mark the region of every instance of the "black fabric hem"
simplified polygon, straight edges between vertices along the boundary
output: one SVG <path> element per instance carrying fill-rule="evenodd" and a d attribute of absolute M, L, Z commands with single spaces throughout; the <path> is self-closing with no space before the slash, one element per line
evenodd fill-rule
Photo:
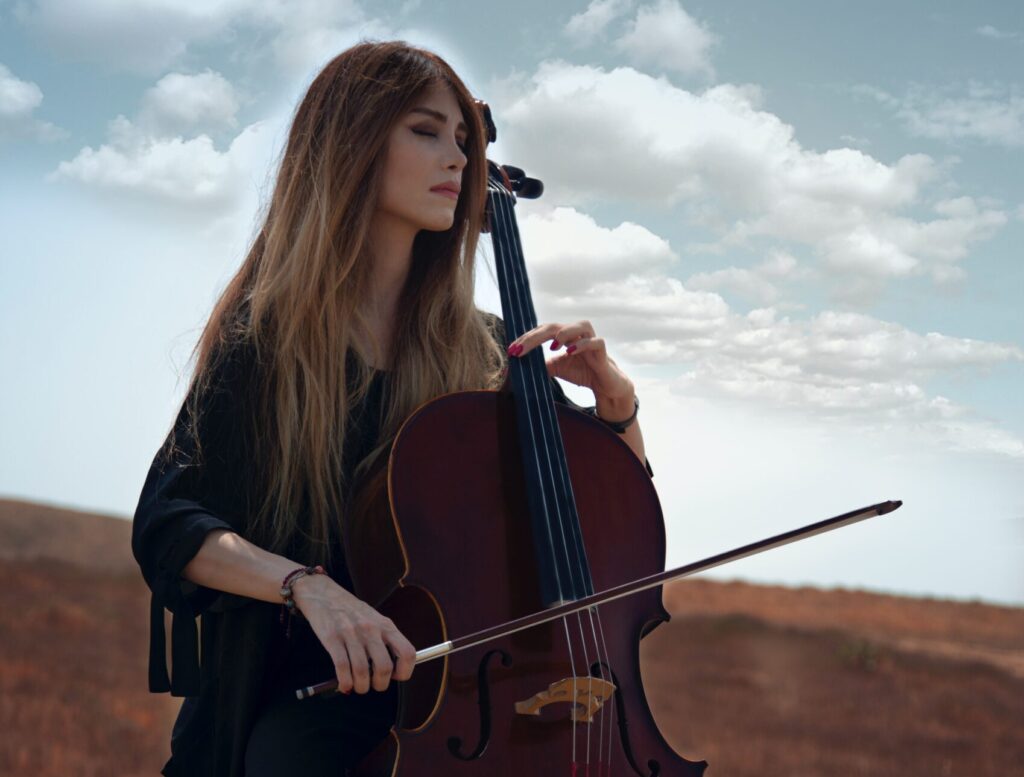
<path fill-rule="evenodd" d="M 191 515 L 186 527 L 169 549 L 156 577 L 152 582 L 149 670 L 149 687 L 151 692 L 169 692 L 176 697 L 198 695 L 200 687 L 199 636 L 195 618 L 216 600 L 219 592 L 197 585 L 193 592 L 186 592 L 180 572 L 196 554 L 210 531 L 218 529 L 233 529 L 228 523 L 210 514 L 200 512 Z M 171 672 L 168 678 L 167 668 L 164 608 L 172 612 L 171 645 Z"/>

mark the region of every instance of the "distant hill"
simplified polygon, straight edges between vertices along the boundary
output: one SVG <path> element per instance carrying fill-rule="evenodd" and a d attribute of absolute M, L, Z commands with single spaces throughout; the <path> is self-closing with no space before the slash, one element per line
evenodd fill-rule
<path fill-rule="evenodd" d="M 935 777 L 942 775 L 1001 777 L 1022 773 L 1024 754 L 1024 609 L 849 591 L 775 587 L 692 579 L 667 586 L 664 600 L 673 617 L 641 642 L 641 666 L 648 698 L 665 738 L 688 757 L 709 760 L 708 777 L 751 777 L 777 773 L 793 777 Z M 11 500 L 0 500 L 0 769 L 0 775 L 44 777 L 130 777 L 157 774 L 167 757 L 170 729 L 180 700 L 146 692 L 148 593 L 129 550 L 129 521 Z"/>
<path fill-rule="evenodd" d="M 641 644 L 641 661 L 649 702 L 668 740 L 689 757 L 699 755 L 713 765 L 708 775 L 873 775 L 1024 775 L 1024 609 L 960 602 L 890 596 L 859 591 L 775 587 L 692 579 L 667 586 L 664 599 L 673 620 L 657 628 Z"/>
<path fill-rule="evenodd" d="M 132 556 L 130 545 L 131 523 L 124 519 L 16 500 L 0 499 L 0 559 L 27 560 L 41 558 L 64 561 L 88 569 L 102 570 L 114 573 L 138 573 L 138 568 Z"/>
<path fill-rule="evenodd" d="M 130 521 L 20 501 L 0 500 L 0 715 L 0 775 L 44 777 L 128 777 L 157 775 L 169 754 L 169 732 L 181 700 L 147 693 L 148 593 L 130 551 Z"/>

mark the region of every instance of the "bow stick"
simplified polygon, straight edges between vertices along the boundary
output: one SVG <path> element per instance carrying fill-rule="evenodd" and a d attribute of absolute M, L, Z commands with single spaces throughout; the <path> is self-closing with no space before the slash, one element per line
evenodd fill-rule
<path fill-rule="evenodd" d="M 677 568 L 652 575 L 599 592 L 592 595 L 417 651 L 415 664 L 420 664 L 463 650 L 590 608 L 722 565 L 794 542 L 892 512 L 902 506 L 902 501 L 890 500 L 852 511 L 705 558 Z M 303 699 L 336 690 L 339 683 L 334 679 L 296 690 L 297 699 Z"/>

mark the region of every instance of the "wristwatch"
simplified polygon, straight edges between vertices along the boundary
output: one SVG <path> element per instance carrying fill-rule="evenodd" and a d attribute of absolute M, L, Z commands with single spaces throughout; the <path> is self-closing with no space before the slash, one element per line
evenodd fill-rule
<path fill-rule="evenodd" d="M 638 397 L 634 393 L 634 410 L 631 416 L 623 421 L 617 422 L 611 421 L 600 417 L 597 412 L 596 406 L 587 410 L 588 414 L 600 421 L 619 434 L 624 434 L 628 428 L 636 421 L 638 413 L 639 403 Z"/>

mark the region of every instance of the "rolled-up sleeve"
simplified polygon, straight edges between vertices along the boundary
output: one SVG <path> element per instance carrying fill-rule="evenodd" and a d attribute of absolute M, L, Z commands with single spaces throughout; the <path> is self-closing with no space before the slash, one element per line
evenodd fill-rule
<path fill-rule="evenodd" d="M 237 477 L 229 467 L 233 460 L 230 443 L 242 434 L 239 383 L 242 373 L 235 359 L 215 370 L 211 384 L 214 388 L 203 398 L 196 433 L 202 457 L 196 457 L 196 442 L 189 432 L 187 404 L 181 406 L 175 425 L 152 462 L 135 511 L 132 534 L 132 550 L 152 594 L 150 612 L 149 691 L 170 692 L 174 696 L 190 696 L 199 694 L 199 636 L 195 618 L 215 602 L 221 592 L 193 584 L 181 577 L 182 570 L 196 554 L 210 531 L 221 529 L 237 531 L 242 508 L 233 502 Z M 171 611 L 171 671 L 168 677 L 165 643 L 164 610 Z"/>

